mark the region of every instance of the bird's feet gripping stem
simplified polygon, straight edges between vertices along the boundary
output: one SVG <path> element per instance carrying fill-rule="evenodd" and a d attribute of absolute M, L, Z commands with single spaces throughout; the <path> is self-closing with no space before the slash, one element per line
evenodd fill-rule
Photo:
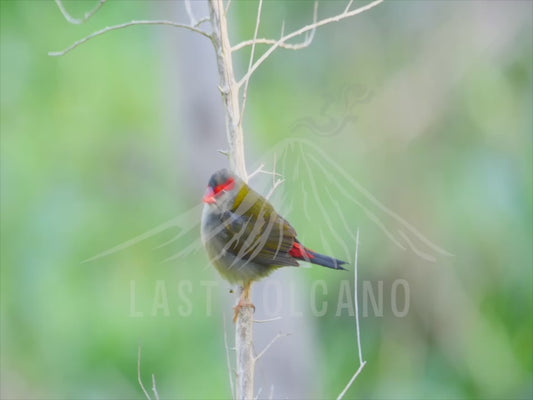
<path fill-rule="evenodd" d="M 251 302 L 250 293 L 251 286 L 251 282 L 250 282 L 246 284 L 245 284 L 238 303 L 234 308 L 235 313 L 234 314 L 234 320 L 233 318 L 234 323 L 236 323 L 240 313 L 241 309 L 247 307 L 251 307 L 255 313 L 255 305 Z"/>

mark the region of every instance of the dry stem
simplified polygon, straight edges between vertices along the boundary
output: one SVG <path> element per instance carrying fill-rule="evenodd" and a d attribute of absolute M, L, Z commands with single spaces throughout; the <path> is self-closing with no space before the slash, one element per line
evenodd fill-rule
<path fill-rule="evenodd" d="M 81 24 L 85 22 L 93 16 L 104 4 L 107 0 L 100 0 L 98 4 L 90 11 L 86 12 L 83 18 L 81 19 L 75 18 L 71 16 L 65 8 L 61 0 L 55 0 L 58 7 L 65 18 L 69 23 L 76 24 Z"/>
<path fill-rule="evenodd" d="M 363 360 L 362 349 L 360 338 L 359 312 L 358 309 L 358 275 L 357 271 L 358 267 L 358 257 L 359 235 L 359 230 L 357 230 L 356 237 L 356 245 L 354 261 L 354 300 L 355 312 L 356 334 L 356 343 L 358 352 L 359 366 L 358 368 L 346 386 L 336 399 L 341 400 L 349 389 L 360 373 L 366 364 L 366 361 Z"/>
<path fill-rule="evenodd" d="M 278 40 L 256 61 L 239 82 L 239 86 L 242 86 L 262 63 L 278 48 L 289 40 L 293 38 L 314 30 L 319 27 L 330 23 L 337 22 L 343 19 L 359 14 L 372 8 L 383 2 L 383 0 L 377 0 L 354 10 L 349 11 L 349 6 L 351 6 L 351 1 L 342 13 L 334 16 L 317 21 L 317 16 L 318 2 L 315 3 L 314 22 L 302 28 L 284 36 L 283 36 Z"/>
<path fill-rule="evenodd" d="M 210 38 L 210 34 L 197 27 L 165 20 L 141 20 L 137 21 L 133 21 L 104 28 L 89 35 L 77 41 L 62 51 L 52 51 L 47 54 L 50 56 L 63 56 L 80 45 L 98 36 L 100 36 L 110 31 L 122 29 L 133 26 L 142 25 L 164 25 L 187 29 L 207 37 Z M 201 20 L 196 24 L 198 25 L 205 20 Z"/>
<path fill-rule="evenodd" d="M 147 399 L 148 400 L 152 400 L 142 381 L 141 372 L 141 361 L 142 345 L 140 344 L 139 343 L 138 354 L 137 376 L 137 377 L 139 385 L 140 385 Z M 159 400 L 159 396 L 156 385 L 155 375 L 153 373 L 152 375 L 152 390 L 154 394 L 155 398 L 155 400 Z"/>

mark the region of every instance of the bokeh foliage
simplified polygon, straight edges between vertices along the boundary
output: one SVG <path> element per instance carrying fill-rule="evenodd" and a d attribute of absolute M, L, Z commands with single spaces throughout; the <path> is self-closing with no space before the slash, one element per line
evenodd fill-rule
<path fill-rule="evenodd" d="M 410 311 L 405 318 L 396 318 L 387 305 L 383 316 L 362 317 L 363 351 L 368 364 L 347 396 L 353 398 L 532 398 L 532 206 L 532 4 L 520 1 L 454 2 L 389 1 L 368 13 L 318 31 L 312 46 L 301 52 L 278 51 L 255 75 L 250 85 L 245 127 L 249 170 L 262 160 L 271 167 L 274 155 L 283 161 L 283 172 L 291 176 L 272 200 L 286 213 L 307 243 L 340 255 L 354 244 L 347 233 L 341 242 L 331 239 L 342 222 L 361 230 L 359 275 L 375 287 L 383 281 L 386 305 L 395 279 L 406 279 L 410 288 Z M 205 78 L 205 64 L 216 83 L 215 57 L 203 48 L 186 46 L 194 34 L 165 27 L 134 27 L 94 39 L 62 58 L 47 57 L 47 52 L 61 48 L 101 27 L 136 19 L 186 19 L 181 2 L 109 1 L 92 20 L 81 26 L 68 25 L 53 1 L 1 1 L 0 96 L 1 106 L 1 398 L 26 399 L 144 398 L 137 383 L 137 349 L 143 343 L 143 376 L 147 385 L 153 372 L 163 398 L 229 398 L 221 314 L 232 314 L 225 284 L 218 278 L 202 251 L 180 252 L 198 239 L 198 227 L 166 245 L 182 228 L 173 226 L 105 257 L 85 261 L 197 207 L 209 172 L 225 164 L 215 145 L 225 139 L 217 87 L 206 93 L 191 93 Z M 330 310 L 324 318 L 315 318 L 308 310 L 292 319 L 312 339 L 302 355 L 286 351 L 266 361 L 303 371 L 312 364 L 312 375 L 299 377 L 305 385 L 293 391 L 325 399 L 337 394 L 355 371 L 354 322 L 347 312 L 335 317 L 341 278 L 315 268 L 302 271 L 278 271 L 275 279 L 297 281 L 307 300 L 313 281 L 326 280 Z M 294 139 L 312 142 L 361 186 L 453 256 L 437 253 L 435 263 L 395 246 L 361 206 L 335 202 L 343 196 L 333 189 L 338 182 L 357 198 L 362 192 L 334 174 L 330 162 L 305 164 L 306 155 L 321 158 L 306 147 L 302 150 L 283 144 Z M 286 32 L 310 21 L 312 2 L 265 2 L 261 36 L 277 36 L 284 19 Z M 234 1 L 231 16 L 233 38 L 251 38 L 256 10 L 255 2 Z M 94 1 L 64 2 L 73 15 L 80 16 L 95 5 Z M 320 5 L 325 16 L 343 9 L 345 3 L 334 1 Z M 160 284 L 166 289 L 169 311 L 157 306 Z M 236 69 L 242 73 L 247 65 L 247 51 L 236 55 Z M 326 214 L 310 190 L 317 183 L 321 193 Z M 301 344 L 303 333 L 297 330 L 285 343 Z M 260 370 L 260 379 L 271 383 L 272 370 Z M 132 281 L 135 289 L 135 310 L 144 316 L 132 317 Z M 205 285 L 215 282 L 210 302 Z M 330 128 L 344 119 L 348 123 L 334 132 Z M 371 201 L 368 206 L 380 218 L 385 218 Z M 308 206 L 300 202 L 302 192 L 308 193 Z M 285 330 L 283 321 L 274 329 Z"/>

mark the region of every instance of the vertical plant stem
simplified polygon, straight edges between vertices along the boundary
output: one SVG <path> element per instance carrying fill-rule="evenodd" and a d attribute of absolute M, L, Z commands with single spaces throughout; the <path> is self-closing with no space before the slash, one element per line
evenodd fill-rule
<path fill-rule="evenodd" d="M 248 400 L 254 399 L 254 378 L 255 362 L 253 340 L 253 307 L 241 307 L 236 324 L 235 340 L 237 367 L 237 399 Z M 239 295 L 243 293 L 243 288 L 239 288 Z"/>
<path fill-rule="evenodd" d="M 212 39 L 216 54 L 220 81 L 219 86 L 223 99 L 225 109 L 226 131 L 229 148 L 228 152 L 231 169 L 244 180 L 248 180 L 245 163 L 244 144 L 241 113 L 239 101 L 239 86 L 236 81 L 233 68 L 232 52 L 228 32 L 226 15 L 223 0 L 209 0 L 210 16 L 213 28 Z M 255 360 L 253 352 L 253 308 L 241 306 L 236 324 L 235 333 L 235 338 L 237 374 L 236 395 L 237 399 L 250 400 L 254 399 L 254 376 Z M 244 289 L 240 286 L 238 295 L 242 295 Z"/>
<path fill-rule="evenodd" d="M 244 148 L 244 140 L 241 119 L 241 114 L 239 100 L 239 86 L 236 81 L 234 73 L 231 46 L 228 33 L 227 21 L 223 1 L 221 0 L 209 0 L 210 16 L 213 28 L 212 39 L 215 49 L 220 81 L 219 86 L 223 99 L 225 109 L 226 131 L 229 148 L 228 150 L 231 169 L 237 173 L 241 178 L 247 182 L 248 178 L 246 170 Z"/>

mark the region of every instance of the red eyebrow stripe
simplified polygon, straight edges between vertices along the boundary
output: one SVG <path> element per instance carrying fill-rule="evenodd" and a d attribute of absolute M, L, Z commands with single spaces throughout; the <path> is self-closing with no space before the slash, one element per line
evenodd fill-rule
<path fill-rule="evenodd" d="M 217 194 L 223 191 L 224 190 L 228 191 L 233 189 L 235 185 L 235 181 L 233 178 L 229 178 L 225 183 L 218 185 L 214 188 L 214 194 Z"/>

